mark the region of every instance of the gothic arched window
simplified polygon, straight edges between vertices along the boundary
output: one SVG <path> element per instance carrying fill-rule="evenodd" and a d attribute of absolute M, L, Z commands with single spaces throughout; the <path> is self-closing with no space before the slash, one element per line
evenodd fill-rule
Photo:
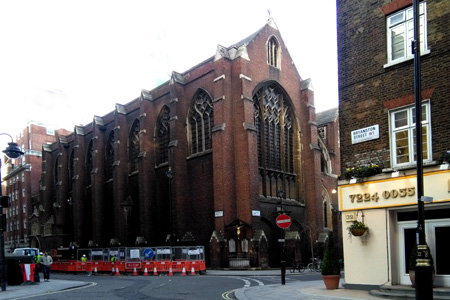
<path fill-rule="evenodd" d="M 267 63 L 272 66 L 278 68 L 279 68 L 280 64 L 280 48 L 279 44 L 277 40 L 273 35 L 268 41 L 267 44 Z"/>
<path fill-rule="evenodd" d="M 68 168 L 69 176 L 69 190 L 71 191 L 73 187 L 73 183 L 72 185 L 74 174 L 74 167 L 75 169 L 74 163 L 75 165 L 74 155 L 75 149 L 72 149 L 72 150 L 69 157 L 69 164 Z"/>
<path fill-rule="evenodd" d="M 87 186 L 91 185 L 91 174 L 93 170 L 94 165 L 93 162 L 94 155 L 93 151 L 93 144 L 92 140 L 91 140 L 88 146 L 87 154 L 86 159 L 86 174 Z"/>
<path fill-rule="evenodd" d="M 58 183 L 58 181 L 60 176 L 59 172 L 60 157 L 59 154 L 56 158 L 56 160 L 54 168 L 54 182 L 56 186 Z"/>
<path fill-rule="evenodd" d="M 294 126 L 293 117 L 290 106 L 285 95 L 280 89 L 273 85 L 267 85 L 260 88 L 253 96 L 254 106 L 254 121 L 258 136 L 257 144 L 258 148 L 258 160 L 261 178 L 260 183 L 260 193 L 265 196 L 269 196 L 276 197 L 279 189 L 285 190 L 287 198 L 295 199 L 294 141 Z"/>
<path fill-rule="evenodd" d="M 331 174 L 332 170 L 331 169 L 331 162 L 329 153 L 324 142 L 320 139 L 319 138 L 318 142 L 321 152 L 321 172 L 325 173 L 326 174 Z"/>
<path fill-rule="evenodd" d="M 138 171 L 138 158 L 140 151 L 140 139 L 139 135 L 140 129 L 140 123 L 138 119 L 136 119 L 133 124 L 131 128 L 129 139 L 129 172 L 130 174 L 134 172 Z"/>
<path fill-rule="evenodd" d="M 212 148 L 212 129 L 214 122 L 214 112 L 213 108 L 212 99 L 207 92 L 203 90 L 199 90 L 196 95 L 192 106 L 190 112 L 189 118 L 190 134 L 190 138 L 191 154 L 202 152 Z"/>
<path fill-rule="evenodd" d="M 323 227 L 326 228 L 332 228 L 332 221 L 331 204 L 331 200 L 329 195 L 327 191 L 323 186 L 322 188 L 322 194 L 323 214 Z"/>
<path fill-rule="evenodd" d="M 114 131 L 111 131 L 108 138 L 106 146 L 106 157 L 105 170 L 105 174 L 106 180 L 112 179 L 113 177 L 113 172 L 114 154 L 114 150 L 115 136 Z"/>
<path fill-rule="evenodd" d="M 160 163 L 168 162 L 168 148 L 170 140 L 170 128 L 169 124 L 170 114 L 170 110 L 168 106 L 164 106 L 161 111 L 159 115 L 156 128 L 157 130 L 156 134 L 156 138 L 157 152 L 156 150 L 157 158 L 157 164 L 162 164 Z"/>

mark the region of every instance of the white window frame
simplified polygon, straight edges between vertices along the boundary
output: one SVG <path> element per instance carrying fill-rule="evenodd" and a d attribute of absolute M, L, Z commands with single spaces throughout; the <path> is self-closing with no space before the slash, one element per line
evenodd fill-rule
<path fill-rule="evenodd" d="M 414 57 L 411 46 L 411 42 L 414 38 L 414 31 L 413 10 L 412 6 L 410 6 L 386 17 L 387 39 L 387 49 L 388 63 L 383 67 L 386 67 L 412 59 Z M 421 55 L 430 53 L 427 43 L 427 25 L 426 2 L 421 2 L 419 5 L 420 17 L 420 49 Z M 403 47 L 404 51 L 403 56 L 393 59 L 392 46 L 392 34 L 394 30 L 402 31 L 404 36 Z"/>
<path fill-rule="evenodd" d="M 415 136 L 415 123 L 413 118 L 415 118 L 415 104 L 410 106 L 404 107 L 390 111 L 389 113 L 390 125 L 390 138 L 391 160 L 391 164 L 393 168 L 398 167 L 406 167 L 416 165 L 414 146 Z M 422 101 L 422 115 L 426 114 L 422 121 L 422 127 L 426 127 L 427 135 L 426 134 L 426 140 L 421 141 L 427 145 L 426 150 L 427 150 L 426 155 L 423 160 L 425 162 L 432 162 L 432 148 L 431 125 L 431 118 L 430 101 Z M 398 163 L 397 151 L 396 133 L 405 132 L 405 130 L 408 134 L 408 151 L 409 161 Z M 396 127 L 395 122 L 395 116 L 406 111 L 406 125 Z"/>

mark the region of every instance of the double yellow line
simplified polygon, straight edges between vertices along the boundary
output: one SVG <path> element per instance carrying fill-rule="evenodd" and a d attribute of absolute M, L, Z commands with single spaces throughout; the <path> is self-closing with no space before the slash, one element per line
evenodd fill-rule
<path fill-rule="evenodd" d="M 235 289 L 233 290 L 227 291 L 223 293 L 222 294 L 222 299 L 229 300 L 236 300 L 236 298 L 234 296 L 234 292 L 238 290 L 239 289 Z M 232 299 L 231 297 L 230 299 L 230 295 L 233 295 Z"/>

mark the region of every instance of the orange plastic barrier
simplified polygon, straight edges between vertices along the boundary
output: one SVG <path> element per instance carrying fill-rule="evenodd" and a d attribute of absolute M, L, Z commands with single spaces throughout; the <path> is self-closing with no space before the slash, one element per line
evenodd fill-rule
<path fill-rule="evenodd" d="M 173 261 L 172 264 L 172 271 L 177 273 L 181 273 L 183 270 L 184 267 L 186 270 L 186 261 Z"/>
<path fill-rule="evenodd" d="M 146 267 L 149 274 L 150 273 L 154 273 L 155 268 L 158 273 L 169 273 L 171 268 L 173 273 L 182 273 L 183 269 L 187 272 L 192 272 L 192 268 L 196 272 L 198 272 L 206 270 L 205 261 L 149 261 L 149 260 L 129 262 L 125 261 L 116 261 L 112 262 L 108 261 L 96 261 L 82 262 L 74 260 L 68 260 L 66 261 L 55 261 L 51 266 L 51 271 L 72 272 L 91 272 L 95 269 L 99 272 L 104 272 L 111 273 L 112 268 L 117 269 L 120 273 L 133 272 L 135 268 L 138 273 L 143 274 Z"/>
<path fill-rule="evenodd" d="M 91 262 L 82 262 L 77 264 L 77 271 L 84 272 L 92 272 L 92 266 Z"/>
<path fill-rule="evenodd" d="M 172 262 L 170 261 L 158 261 L 154 263 L 157 269 L 158 273 L 163 272 L 169 272 L 170 267 L 171 269 Z"/>

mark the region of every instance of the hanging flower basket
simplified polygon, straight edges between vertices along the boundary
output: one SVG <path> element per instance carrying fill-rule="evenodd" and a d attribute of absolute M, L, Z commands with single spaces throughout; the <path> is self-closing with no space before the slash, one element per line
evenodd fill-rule
<path fill-rule="evenodd" d="M 357 236 L 361 236 L 365 233 L 369 231 L 369 229 L 363 222 L 357 221 L 353 221 L 351 225 L 348 227 L 347 228 L 349 235 Z"/>
<path fill-rule="evenodd" d="M 366 231 L 366 229 L 364 228 L 356 228 L 351 230 L 351 234 L 354 236 L 362 236 Z"/>

